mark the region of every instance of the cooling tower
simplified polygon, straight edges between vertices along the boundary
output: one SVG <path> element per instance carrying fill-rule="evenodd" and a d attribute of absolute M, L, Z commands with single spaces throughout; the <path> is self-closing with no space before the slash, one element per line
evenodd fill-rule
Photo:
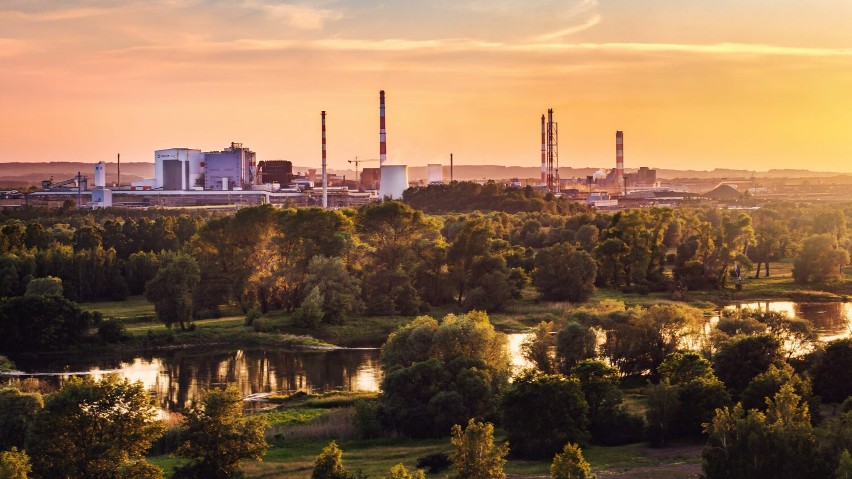
<path fill-rule="evenodd" d="M 389 197 L 393 199 L 401 199 L 403 193 L 408 187 L 408 169 L 407 165 L 381 165 L 381 181 L 379 189 L 379 197 Z"/>
<path fill-rule="evenodd" d="M 443 177 L 442 168 L 442 164 L 427 164 L 427 180 L 428 184 L 434 184 L 443 183 L 444 178 Z"/>

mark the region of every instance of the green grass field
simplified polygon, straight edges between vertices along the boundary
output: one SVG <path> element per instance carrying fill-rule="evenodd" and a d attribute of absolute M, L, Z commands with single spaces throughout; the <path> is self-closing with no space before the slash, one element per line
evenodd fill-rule
<path fill-rule="evenodd" d="M 653 477 L 692 477 L 700 462 L 700 446 L 692 445 L 667 448 L 651 448 L 643 444 L 633 444 L 624 446 L 610 447 L 589 446 L 583 449 L 584 456 L 591 464 L 593 473 L 615 477 L 648 477 L 645 470 L 665 466 L 677 466 L 686 465 L 689 472 L 681 476 L 667 475 Z M 373 479 L 385 475 L 392 466 L 401 463 L 410 469 L 414 468 L 419 458 L 430 454 L 450 452 L 449 439 L 414 440 L 413 439 L 386 439 L 337 441 L 342 450 L 344 464 L 351 472 L 359 469 Z M 245 462 L 244 467 L 247 478 L 303 479 L 310 476 L 316 456 L 330 440 L 312 440 L 308 441 L 294 441 L 270 447 L 262 462 Z M 549 477 L 550 460 L 509 459 L 504 469 L 507 474 L 520 477 Z M 169 456 L 157 456 L 149 458 L 150 462 L 164 468 L 168 476 L 175 465 L 182 463 L 179 459 Z M 426 476 L 433 478 L 445 477 L 450 471 L 446 470 Z M 630 474 L 635 470 L 641 470 L 641 476 Z"/>

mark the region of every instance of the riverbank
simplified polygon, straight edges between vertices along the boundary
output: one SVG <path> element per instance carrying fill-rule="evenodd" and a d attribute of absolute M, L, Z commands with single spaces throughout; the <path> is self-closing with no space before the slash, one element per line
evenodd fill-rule
<path fill-rule="evenodd" d="M 190 330 L 167 329 L 156 318 L 152 304 L 140 296 L 119 302 L 82 303 L 82 309 L 101 312 L 105 317 L 118 319 L 126 330 L 128 337 L 126 341 L 117 345 L 87 344 L 85 350 L 119 349 L 123 351 L 217 345 L 238 347 L 317 348 L 380 346 L 390 333 L 414 318 L 402 316 L 388 316 L 351 318 L 341 325 L 324 325 L 316 329 L 308 329 L 295 326 L 290 314 L 280 311 L 275 311 L 261 317 L 250 325 L 246 324 L 244 315 L 234 308 L 222 308 L 220 318 L 197 320 Z M 651 292 L 643 294 L 610 289 L 598 289 L 588 304 L 609 300 L 621 301 L 629 307 L 668 303 L 685 303 L 708 312 L 713 312 L 729 304 L 736 303 L 785 300 L 799 302 L 846 302 L 852 295 L 852 266 L 845 269 L 846 282 L 829 285 L 801 285 L 792 280 L 792 262 L 784 261 L 771 264 L 771 277 L 746 278 L 741 289 L 730 286 L 721 290 L 689 291 L 677 294 L 669 292 Z M 566 302 L 539 301 L 537 292 L 529 287 L 520 299 L 509 304 L 504 310 L 490 314 L 491 321 L 497 329 L 506 332 L 524 331 L 543 321 L 550 321 L 564 317 L 565 311 L 576 306 Z M 455 305 L 446 305 L 424 313 L 436 318 L 459 312 Z"/>

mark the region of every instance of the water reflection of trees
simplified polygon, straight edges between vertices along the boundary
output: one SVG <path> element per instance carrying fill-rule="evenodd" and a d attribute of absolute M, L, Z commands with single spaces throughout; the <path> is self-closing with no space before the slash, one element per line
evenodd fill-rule
<path fill-rule="evenodd" d="M 276 350 L 239 350 L 235 351 L 173 351 L 162 358 L 162 369 L 152 389 L 158 400 L 160 407 L 170 410 L 182 409 L 188 406 L 191 400 L 200 396 L 204 390 L 230 383 L 236 384 L 243 396 L 259 393 L 285 392 L 299 390 L 312 390 L 321 391 L 333 389 L 351 390 L 358 389 L 376 389 L 379 375 L 378 350 L 341 350 L 325 352 L 296 352 Z"/>

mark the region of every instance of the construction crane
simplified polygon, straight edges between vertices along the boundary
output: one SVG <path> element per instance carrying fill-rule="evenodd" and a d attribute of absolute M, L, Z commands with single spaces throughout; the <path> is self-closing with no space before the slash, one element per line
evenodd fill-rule
<path fill-rule="evenodd" d="M 367 158 L 361 158 L 356 156 L 354 160 L 348 160 L 348 163 L 352 164 L 353 162 L 355 165 L 355 178 L 356 184 L 360 184 L 359 177 L 359 164 L 363 162 L 367 162 L 380 161 L 379 159 Z"/>

